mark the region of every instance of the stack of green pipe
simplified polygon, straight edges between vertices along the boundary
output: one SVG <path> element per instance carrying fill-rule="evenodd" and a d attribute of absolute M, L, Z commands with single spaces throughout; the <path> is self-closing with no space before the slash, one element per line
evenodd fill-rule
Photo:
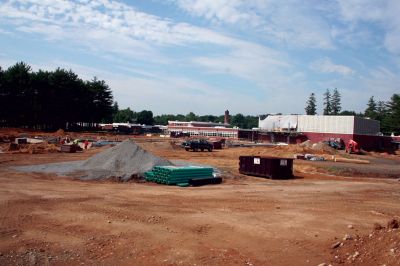
<path fill-rule="evenodd" d="M 149 181 L 164 184 L 172 185 L 188 183 L 190 179 L 212 177 L 213 173 L 213 168 L 209 167 L 185 166 L 155 166 L 152 171 L 145 173 L 145 177 L 146 181 Z"/>
<path fill-rule="evenodd" d="M 154 180 L 155 177 L 153 172 L 151 171 L 147 171 L 149 172 L 145 172 L 145 180 L 149 182 L 155 181 Z"/>

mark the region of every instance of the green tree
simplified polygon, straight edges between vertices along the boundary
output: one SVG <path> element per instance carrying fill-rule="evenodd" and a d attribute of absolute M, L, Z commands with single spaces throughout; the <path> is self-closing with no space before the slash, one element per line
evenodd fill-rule
<path fill-rule="evenodd" d="M 341 109 L 341 95 L 337 89 L 338 88 L 335 88 L 332 95 L 331 100 L 331 105 L 330 103 L 331 109 L 331 114 L 336 115 L 338 115 L 340 113 Z"/>
<path fill-rule="evenodd" d="M 192 121 L 197 121 L 197 116 L 192 112 L 191 112 L 187 114 L 185 118 L 185 121 L 189 122 Z"/>
<path fill-rule="evenodd" d="M 364 117 L 364 114 L 360 112 L 361 113 L 357 113 L 354 111 L 344 110 L 340 112 L 339 115 L 350 116 Z"/>
<path fill-rule="evenodd" d="M 41 129 L 55 129 L 62 128 L 82 122 L 95 124 L 94 123 L 110 117 L 112 110 L 111 106 L 113 97 L 111 90 L 106 83 L 95 78 L 91 81 L 85 82 L 81 79 L 71 70 L 66 70 L 58 68 L 54 71 L 42 71 L 32 72 L 31 67 L 23 62 L 19 62 L 4 71 L 0 67 L 0 123 L 4 126 L 19 126 L 36 128 Z"/>
<path fill-rule="evenodd" d="M 388 112 L 388 114 L 386 118 L 385 125 L 392 133 L 399 134 L 400 132 L 400 94 L 393 94 L 390 100 L 387 104 Z"/>
<path fill-rule="evenodd" d="M 5 120 L 7 120 L 9 125 L 14 126 L 27 126 L 31 123 L 32 119 L 33 93 L 31 83 L 31 67 L 23 62 L 19 62 L 12 66 L 7 69 L 4 74 L 4 85 L 3 96 L 5 106 L 4 107 L 4 114 Z"/>
<path fill-rule="evenodd" d="M 247 124 L 246 126 L 246 120 L 244 115 L 240 113 L 237 114 L 233 116 L 232 117 L 231 121 L 231 125 L 241 128 L 246 128 Z"/>
<path fill-rule="evenodd" d="M 56 92 L 49 83 L 51 72 L 39 70 L 38 72 L 32 74 L 32 85 L 35 92 L 35 105 L 34 110 L 32 110 L 35 114 L 35 123 L 37 128 L 46 130 L 55 128 L 52 125 L 53 121 L 51 119 L 57 110 L 50 110 L 50 105 L 51 107 L 56 99 Z"/>
<path fill-rule="evenodd" d="M 307 102 L 307 105 L 305 109 L 307 115 L 316 115 L 316 98 L 314 93 L 311 93 L 311 94 Z"/>
<path fill-rule="evenodd" d="M 329 89 L 327 89 L 325 93 L 323 95 L 324 103 L 324 107 L 323 114 L 326 115 L 330 115 L 332 111 L 331 102 L 331 94 Z"/>
<path fill-rule="evenodd" d="M 71 70 L 67 70 L 59 68 L 49 75 L 49 88 L 50 98 L 45 100 L 45 109 L 48 114 L 47 119 L 53 128 L 66 128 L 67 123 L 72 126 L 76 122 L 93 122 L 91 118 L 93 116 L 91 108 L 92 106 L 92 96 L 84 82 Z"/>
<path fill-rule="evenodd" d="M 385 101 L 379 101 L 377 102 L 376 111 L 376 118 L 377 120 L 382 122 L 385 116 L 387 116 L 388 110 L 388 109 L 387 105 Z"/>
<path fill-rule="evenodd" d="M 377 104 L 377 113 L 376 120 L 380 121 L 381 131 L 383 133 L 387 135 L 391 133 L 390 130 L 390 126 L 391 120 L 390 122 L 389 115 L 388 106 L 386 102 L 384 101 L 378 101 Z"/>
<path fill-rule="evenodd" d="M 98 80 L 95 76 L 92 81 L 86 82 L 86 85 L 91 95 L 90 107 L 92 115 L 90 119 L 92 123 L 93 122 L 97 122 L 103 120 L 111 120 L 113 112 L 113 98 L 112 93 L 108 85 L 102 80 Z"/>
<path fill-rule="evenodd" d="M 367 107 L 364 113 L 366 117 L 368 117 L 372 119 L 376 119 L 377 117 L 377 105 L 374 99 L 374 96 L 371 96 L 368 102 Z"/>
<path fill-rule="evenodd" d="M 114 115 L 113 120 L 113 122 L 118 123 L 131 123 L 135 122 L 135 115 L 133 111 L 128 107 L 129 108 L 118 110 L 118 112 Z"/>
<path fill-rule="evenodd" d="M 245 128 L 248 129 L 250 129 L 258 127 L 258 120 L 259 120 L 258 116 L 253 116 L 249 115 L 247 116 L 246 117 L 246 124 Z"/>
<path fill-rule="evenodd" d="M 118 102 L 115 101 L 112 106 L 112 114 L 111 121 L 107 121 L 107 122 L 111 122 L 113 121 L 113 117 L 118 113 L 119 109 L 119 107 Z"/>
<path fill-rule="evenodd" d="M 137 114 L 137 123 L 141 124 L 150 125 L 154 125 L 154 120 L 152 111 L 143 110 Z"/>
<path fill-rule="evenodd" d="M 207 122 L 213 122 L 215 123 L 217 121 L 218 117 L 213 115 L 202 115 L 204 116 L 199 116 L 198 119 L 198 121 Z"/>
<path fill-rule="evenodd" d="M 158 125 L 168 125 L 168 121 L 173 121 L 178 120 L 176 115 L 170 114 L 163 114 L 154 117 L 154 123 Z"/>

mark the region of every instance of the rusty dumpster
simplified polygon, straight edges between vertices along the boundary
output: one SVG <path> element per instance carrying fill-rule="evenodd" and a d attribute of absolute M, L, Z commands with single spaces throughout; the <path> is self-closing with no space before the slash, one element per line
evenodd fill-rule
<path fill-rule="evenodd" d="M 262 177 L 274 179 L 288 179 L 293 177 L 293 158 L 271 157 L 247 156 L 239 156 L 239 172 L 242 174 Z"/>

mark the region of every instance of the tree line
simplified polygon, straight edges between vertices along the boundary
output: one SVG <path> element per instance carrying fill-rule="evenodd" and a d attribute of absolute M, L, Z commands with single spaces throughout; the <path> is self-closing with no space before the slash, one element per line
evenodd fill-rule
<path fill-rule="evenodd" d="M 173 115 L 175 114 L 165 114 L 154 116 L 151 111 L 144 110 L 140 112 L 135 112 L 129 108 L 118 110 L 118 103 L 114 103 L 114 110 L 113 121 L 116 122 L 126 123 L 126 122 L 143 124 L 150 125 L 167 125 L 169 121 L 184 121 L 188 122 L 193 121 L 220 123 L 224 123 L 224 115 L 217 116 L 213 115 L 196 115 L 195 113 L 191 112 L 185 115 L 181 114 Z M 237 127 L 242 128 L 252 128 L 258 126 L 258 116 L 245 115 L 238 113 L 239 114 L 232 115 L 230 120 L 230 124 Z"/>
<path fill-rule="evenodd" d="M 72 71 L 59 68 L 53 71 L 40 70 L 35 72 L 30 66 L 23 62 L 19 62 L 4 70 L 0 65 L 0 127 L 23 127 L 44 130 L 52 130 L 61 129 L 75 130 L 84 128 L 89 129 L 98 123 L 127 122 L 151 125 L 167 125 L 169 120 L 190 121 L 198 121 L 224 123 L 224 116 L 205 115 L 199 116 L 191 112 L 186 115 L 179 114 L 175 115 L 169 114 L 154 116 L 152 111 L 146 110 L 136 112 L 128 108 L 120 109 L 117 102 L 113 101 L 112 91 L 105 81 L 99 80 L 95 77 L 89 81 L 85 81 Z M 231 125 L 243 128 L 258 127 L 258 116 L 246 116 L 242 114 L 236 114 L 231 117 Z"/>
<path fill-rule="evenodd" d="M 58 68 L 54 71 L 50 71 L 40 70 L 36 72 L 32 71 L 30 66 L 23 62 L 19 62 L 5 70 L 0 67 L 0 126 L 5 127 L 24 127 L 45 130 L 52 130 L 61 128 L 73 130 L 84 123 L 88 126 L 93 125 L 101 121 L 111 121 L 112 117 L 112 112 L 113 96 L 110 88 L 103 80 L 99 80 L 95 77 L 90 81 L 85 81 L 80 78 L 71 70 L 67 70 Z"/>
<path fill-rule="evenodd" d="M 354 111 L 342 110 L 341 103 L 341 95 L 337 88 L 335 88 L 332 93 L 328 88 L 323 95 L 323 115 L 350 115 L 372 119 L 380 121 L 381 128 L 381 132 L 388 135 L 393 133 L 397 135 L 400 134 L 400 94 L 393 94 L 389 101 L 376 101 L 373 95 L 370 97 L 365 110 L 362 112 L 357 113 Z M 306 103 L 305 111 L 307 115 L 317 115 L 317 102 L 315 93 L 311 93 Z"/>
<path fill-rule="evenodd" d="M 217 116 L 213 115 L 197 115 L 192 112 L 185 115 L 181 114 L 166 114 L 154 116 L 152 111 L 146 110 L 135 112 L 129 108 L 119 109 L 118 103 L 113 101 L 113 97 L 111 89 L 103 80 L 99 80 L 95 77 L 89 81 L 81 79 L 73 71 L 58 68 L 54 71 L 41 70 L 34 72 L 28 64 L 20 62 L 4 70 L 0 67 L 0 127 L 24 127 L 45 130 L 52 130 L 61 128 L 71 130 L 80 129 L 83 125 L 91 127 L 100 122 L 127 122 L 151 125 L 167 125 L 169 120 L 188 121 L 196 121 L 224 123 L 224 115 Z M 365 111 L 361 113 L 346 110 L 342 111 L 340 92 L 336 88 L 331 92 L 328 88 L 323 96 L 323 115 L 352 115 L 374 119 L 381 121 L 381 131 L 386 134 L 394 133 L 400 134 L 400 94 L 395 94 L 387 101 L 376 101 L 372 95 L 368 102 Z M 231 116 L 230 125 L 242 128 L 252 128 L 258 126 L 258 116 L 244 115 L 239 113 Z M 316 115 L 317 103 L 315 95 L 313 92 L 307 102 L 305 110 L 308 115 Z"/>
<path fill-rule="evenodd" d="M 167 120 L 188 121 L 186 122 L 193 121 L 209 122 L 218 123 L 224 123 L 224 115 L 217 116 L 213 115 L 203 115 L 199 116 L 191 112 L 185 115 L 180 114 L 176 115 L 164 115 L 156 116 L 155 119 L 160 124 L 167 124 Z M 246 115 L 240 113 L 230 116 L 230 125 L 237 127 L 246 129 L 250 129 L 258 126 L 258 116 Z"/>

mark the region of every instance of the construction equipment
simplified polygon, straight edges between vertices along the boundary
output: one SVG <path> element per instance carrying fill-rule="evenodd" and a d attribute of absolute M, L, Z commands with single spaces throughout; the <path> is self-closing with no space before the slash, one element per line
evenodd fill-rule
<path fill-rule="evenodd" d="M 339 150 L 343 150 L 345 147 L 344 141 L 340 138 L 330 138 L 324 141 L 323 142 L 333 148 Z"/>
<path fill-rule="evenodd" d="M 201 151 L 208 150 L 210 153 L 213 149 L 213 144 L 209 143 L 207 140 L 203 139 L 193 139 L 195 140 L 190 140 L 183 142 L 181 146 L 187 151 L 188 151 L 191 149 L 196 152 L 196 151 L 201 150 Z"/>
<path fill-rule="evenodd" d="M 346 153 L 350 153 L 350 154 L 352 153 L 361 154 L 361 149 L 358 143 L 355 141 L 351 139 L 347 142 L 346 147 Z"/>

